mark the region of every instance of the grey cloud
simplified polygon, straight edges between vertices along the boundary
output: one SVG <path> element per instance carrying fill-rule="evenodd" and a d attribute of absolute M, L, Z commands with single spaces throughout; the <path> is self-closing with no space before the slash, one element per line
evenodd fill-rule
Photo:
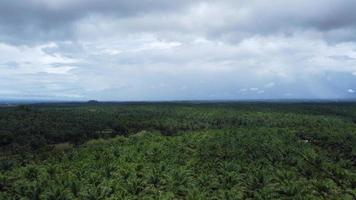
<path fill-rule="evenodd" d="M 31 0 L 25 1 L 15 0 L 1 2 L 0 11 L 0 41 L 19 44 L 27 44 L 32 42 L 76 40 L 77 22 L 86 18 L 102 16 L 105 24 L 105 18 L 118 20 L 123 31 L 144 31 L 159 32 L 170 31 L 185 33 L 202 34 L 206 36 L 232 39 L 245 38 L 252 34 L 258 35 L 279 33 L 292 34 L 297 30 L 311 29 L 322 32 L 331 39 L 330 32 L 337 30 L 350 30 L 353 34 L 356 27 L 356 14 L 355 10 L 356 2 L 352 0 L 345 0 L 287 1 L 277 0 L 272 2 L 266 1 L 247 1 L 243 0 L 235 1 L 230 0 L 220 1 L 191 1 L 187 0 L 175 1 L 158 0 L 154 1 L 148 0 L 104 0 L 100 1 L 92 0 L 78 0 L 74 1 L 64 0 L 47 1 L 43 0 Z M 346 40 L 355 39 L 351 33 L 343 36 Z M 97 25 L 101 26 L 99 21 Z"/>
<path fill-rule="evenodd" d="M 277 0 L 272 2 L 268 1 L 261 1 L 256 0 L 252 1 L 220 1 L 220 5 L 225 8 L 225 11 L 232 14 L 224 20 L 232 20 L 224 25 L 208 31 L 208 36 L 215 37 L 224 38 L 230 41 L 239 41 L 252 35 L 274 35 L 278 34 L 288 36 L 302 33 L 303 31 L 312 32 L 323 36 L 325 40 L 332 42 L 349 41 L 355 41 L 356 25 L 356 13 L 354 9 L 356 6 L 356 1 L 350 0 L 323 0 L 309 1 L 305 0 L 293 1 L 289 1 Z"/>
<path fill-rule="evenodd" d="M 55 0 L 51 1 L 41 0 L 29 0 L 25 1 L 19 0 L 2 1 L 0 5 L 0 29 L 2 34 L 0 34 L 0 41 L 2 41 L 19 44 L 44 41 L 49 40 L 64 40 L 73 39 L 73 33 L 75 30 L 75 22 L 85 17 L 96 15 L 112 16 L 118 18 L 124 18 L 130 16 L 141 15 L 153 12 L 168 12 L 179 9 L 187 4 L 188 0 L 183 0 L 176 3 L 170 1 L 160 0 L 153 1 L 149 0 L 125 0 L 121 1 L 109 0 L 103 0 L 99 1 L 93 0 L 78 0 L 74 1 L 64 0 Z"/>

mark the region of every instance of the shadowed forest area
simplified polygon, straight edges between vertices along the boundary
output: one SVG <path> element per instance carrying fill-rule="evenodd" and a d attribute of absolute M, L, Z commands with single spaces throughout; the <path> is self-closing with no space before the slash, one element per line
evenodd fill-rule
<path fill-rule="evenodd" d="M 0 108 L 0 199 L 191 199 L 356 199 L 356 170 L 355 166 L 356 154 L 356 103 L 309 103 L 217 102 L 213 103 L 201 102 L 161 103 L 109 103 L 90 102 L 84 103 L 38 104 Z"/>

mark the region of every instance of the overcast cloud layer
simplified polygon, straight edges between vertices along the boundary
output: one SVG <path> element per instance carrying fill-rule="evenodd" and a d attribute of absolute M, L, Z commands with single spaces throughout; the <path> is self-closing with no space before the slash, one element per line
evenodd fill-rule
<path fill-rule="evenodd" d="M 0 98 L 23 98 L 84 100 L 88 99 L 111 100 L 147 100 L 240 99 L 329 98 L 356 98 L 356 0 L 258 0 L 235 0 L 205 1 L 183 0 L 178 1 L 156 0 L 30 0 L 5 0 L 0 2 Z"/>

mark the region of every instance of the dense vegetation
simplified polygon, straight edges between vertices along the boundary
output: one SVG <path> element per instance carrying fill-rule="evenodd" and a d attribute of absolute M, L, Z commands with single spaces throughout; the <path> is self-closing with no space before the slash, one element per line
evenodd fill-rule
<path fill-rule="evenodd" d="M 181 103 L 123 104 L 91 102 L 87 104 L 43 104 L 4 108 L 0 108 L 0 199 L 179 199 L 356 199 L 356 149 L 356 103 Z"/>

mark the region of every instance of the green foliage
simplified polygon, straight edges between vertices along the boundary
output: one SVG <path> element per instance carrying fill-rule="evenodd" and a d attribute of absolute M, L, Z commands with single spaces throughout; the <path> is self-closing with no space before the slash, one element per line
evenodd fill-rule
<path fill-rule="evenodd" d="M 0 199 L 195 199 L 356 199 L 356 170 L 355 166 L 356 126 L 354 122 L 356 115 L 356 106 L 352 104 L 225 104 L 139 104 L 132 105 L 91 103 L 82 105 L 40 105 L 23 108 L 8 108 L 0 109 L 0 135 L 8 137 L 1 141 L 0 174 Z"/>

